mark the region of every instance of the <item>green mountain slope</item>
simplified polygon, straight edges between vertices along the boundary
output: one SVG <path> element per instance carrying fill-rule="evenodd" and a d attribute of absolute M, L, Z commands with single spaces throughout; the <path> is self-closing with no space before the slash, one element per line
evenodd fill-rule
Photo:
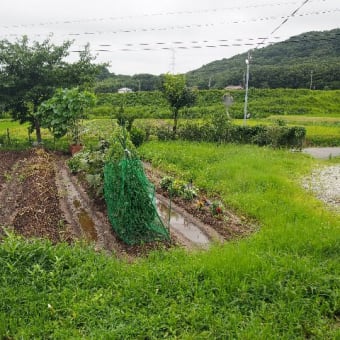
<path fill-rule="evenodd" d="M 340 89 L 340 29 L 335 29 L 330 31 L 316 32 L 311 32 L 292 37 L 285 41 L 273 44 L 263 48 L 253 50 L 251 53 L 250 79 L 249 84 L 253 87 L 265 87 L 275 88 L 284 87 L 293 88 Z M 223 88 L 228 85 L 243 85 L 244 81 L 245 68 L 245 60 L 247 57 L 247 53 L 243 53 L 228 59 L 224 59 L 210 63 L 196 70 L 187 73 L 187 81 L 190 86 L 197 86 L 200 88 L 209 88 L 209 80 L 212 88 Z"/>

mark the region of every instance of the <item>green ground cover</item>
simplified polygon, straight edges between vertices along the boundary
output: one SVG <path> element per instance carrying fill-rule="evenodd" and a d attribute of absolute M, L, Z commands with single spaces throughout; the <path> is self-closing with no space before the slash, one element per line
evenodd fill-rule
<path fill-rule="evenodd" d="M 340 117 L 340 90 L 323 91 L 319 90 L 295 89 L 261 89 L 251 88 L 249 92 L 248 111 L 255 118 L 264 118 L 274 115 L 305 115 L 319 117 Z M 142 118 L 171 118 L 171 113 L 165 100 L 160 91 L 152 91 L 148 92 L 139 92 L 124 94 L 113 93 L 109 94 L 99 94 L 98 108 L 93 113 L 97 115 L 108 115 L 108 113 L 113 112 L 123 104 L 125 108 L 125 112 Z M 225 90 L 202 90 L 197 92 L 197 100 L 195 106 L 183 109 L 179 112 L 185 117 L 192 118 L 199 118 L 217 112 L 223 112 L 225 108 L 222 100 Z M 234 102 L 229 111 L 233 118 L 242 118 L 244 110 L 244 90 L 226 91 L 233 96 Z"/>
<path fill-rule="evenodd" d="M 155 165 L 184 179 L 193 178 L 195 184 L 210 193 L 218 193 L 226 204 L 230 205 L 240 213 L 256 220 L 260 228 L 257 233 L 246 239 L 228 243 L 223 246 L 214 245 L 209 251 L 189 253 L 179 250 L 152 253 L 149 258 L 139 260 L 132 264 L 124 263 L 81 245 L 70 246 L 62 244 L 55 247 L 46 242 L 29 242 L 10 237 L 0 244 L 0 335 L 4 338 L 24 339 L 39 338 L 63 339 L 68 338 L 149 339 L 171 338 L 176 339 L 335 339 L 340 337 L 339 319 L 340 313 L 340 223 L 338 215 L 330 212 L 319 202 L 301 188 L 299 180 L 319 164 L 307 155 L 246 145 L 239 146 L 167 142 L 151 142 L 142 146 L 140 153 Z M 340 159 L 331 159 L 332 163 L 338 163 Z"/>

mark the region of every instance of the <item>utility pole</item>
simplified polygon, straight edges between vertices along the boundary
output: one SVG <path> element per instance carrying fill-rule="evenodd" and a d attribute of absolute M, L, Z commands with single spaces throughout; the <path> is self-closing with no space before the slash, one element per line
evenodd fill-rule
<path fill-rule="evenodd" d="M 211 88 L 211 84 L 212 76 L 210 76 L 209 78 L 208 85 L 209 90 Z"/>
<path fill-rule="evenodd" d="M 250 51 L 248 51 L 248 57 L 245 61 L 246 65 L 246 77 L 245 90 L 245 94 L 244 111 L 244 125 L 246 125 L 247 115 L 248 96 L 248 92 L 249 76 L 249 68 L 251 57 Z"/>
<path fill-rule="evenodd" d="M 310 90 L 312 90 L 313 80 L 313 70 L 311 70 L 310 77 Z"/>

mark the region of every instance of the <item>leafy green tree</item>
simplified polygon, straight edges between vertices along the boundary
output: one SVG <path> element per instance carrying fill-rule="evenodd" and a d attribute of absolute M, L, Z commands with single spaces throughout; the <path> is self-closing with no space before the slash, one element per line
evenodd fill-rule
<path fill-rule="evenodd" d="M 43 127 L 48 128 L 56 138 L 61 138 L 68 132 L 70 132 L 73 144 L 80 144 L 80 139 L 81 131 L 80 123 L 82 119 L 86 118 L 86 113 L 87 109 L 94 106 L 96 101 L 96 98 L 94 94 L 88 91 L 80 91 L 78 87 L 71 89 L 57 89 L 53 97 L 41 104 L 37 114 L 39 117 Z"/>
<path fill-rule="evenodd" d="M 29 122 L 31 131 L 36 131 L 37 142 L 41 144 L 41 127 L 40 116 L 37 111 L 40 104 L 52 96 L 56 88 L 61 87 L 71 87 L 81 85 L 87 87 L 91 86 L 95 79 L 96 74 L 100 70 L 99 66 L 92 63 L 93 59 L 90 54 L 88 45 L 80 54 L 79 61 L 72 63 L 68 63 L 64 60 L 69 54 L 69 49 L 72 43 L 68 41 L 59 46 L 53 45 L 49 38 L 41 43 L 37 42 L 29 43 L 28 39 L 25 35 L 22 39 L 12 43 L 7 40 L 0 41 L 0 104 L 4 103 L 4 109 L 10 111 L 13 118 L 21 123 Z"/>
<path fill-rule="evenodd" d="M 178 119 L 178 113 L 180 109 L 186 106 L 190 106 L 194 104 L 196 100 L 196 94 L 190 89 L 186 85 L 185 75 L 176 75 L 166 74 L 163 76 L 162 91 L 164 96 L 167 100 L 171 108 L 174 121 L 173 127 L 173 131 L 174 135 L 176 134 Z"/>

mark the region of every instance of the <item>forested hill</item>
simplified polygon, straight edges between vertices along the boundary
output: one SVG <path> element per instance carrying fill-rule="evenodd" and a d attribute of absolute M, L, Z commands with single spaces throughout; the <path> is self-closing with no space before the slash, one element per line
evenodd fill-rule
<path fill-rule="evenodd" d="M 327 89 L 340 89 L 340 29 L 335 29 L 330 31 L 316 32 L 311 32 L 292 37 L 285 41 L 273 44 L 269 46 L 253 50 L 251 53 L 250 75 L 249 86 L 260 88 L 304 88 Z M 247 57 L 247 53 L 243 53 L 228 59 L 224 59 L 210 63 L 196 70 L 187 73 L 187 81 L 189 86 L 197 86 L 201 89 L 207 89 L 210 83 L 210 88 L 223 88 L 228 85 L 243 85 L 244 81 L 246 68 L 245 61 Z"/>

